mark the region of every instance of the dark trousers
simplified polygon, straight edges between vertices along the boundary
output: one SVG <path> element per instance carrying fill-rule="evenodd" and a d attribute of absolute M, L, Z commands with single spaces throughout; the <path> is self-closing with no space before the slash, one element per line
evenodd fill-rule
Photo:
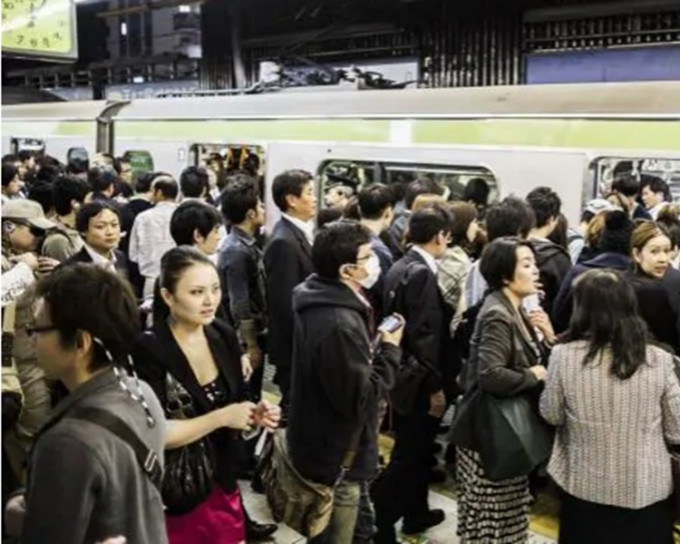
<path fill-rule="evenodd" d="M 673 544 L 673 517 L 672 502 L 668 500 L 661 501 L 641 509 L 636 510 L 594 503 L 563 493 L 560 520 L 559 544 L 599 544 L 605 542 L 615 542 L 619 544 Z"/>
<path fill-rule="evenodd" d="M 395 421 L 395 443 L 389 464 L 373 485 L 372 494 L 376 515 L 376 523 L 379 533 L 376 543 L 384 536 L 388 542 L 394 533 L 393 525 L 401 518 L 408 522 L 418 520 L 429 512 L 428 499 L 428 490 L 430 462 L 432 455 L 432 449 L 438 426 L 438 419 L 428 415 L 429 403 L 423 397 L 411 415 L 397 417 Z"/>

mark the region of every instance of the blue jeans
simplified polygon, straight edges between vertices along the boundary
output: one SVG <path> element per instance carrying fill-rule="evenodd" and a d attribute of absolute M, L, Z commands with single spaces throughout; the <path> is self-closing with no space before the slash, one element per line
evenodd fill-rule
<path fill-rule="evenodd" d="M 371 542 L 376 532 L 375 521 L 375 513 L 370 496 L 370 481 L 363 481 L 359 483 L 360 487 L 360 498 L 358 510 L 358 514 L 353 537 L 353 544 L 365 544 Z"/>
<path fill-rule="evenodd" d="M 333 509 L 329 526 L 325 529 L 323 533 L 309 540 L 308 544 L 352 544 L 355 527 L 357 520 L 361 492 L 360 483 L 343 480 L 334 488 L 334 494 Z"/>

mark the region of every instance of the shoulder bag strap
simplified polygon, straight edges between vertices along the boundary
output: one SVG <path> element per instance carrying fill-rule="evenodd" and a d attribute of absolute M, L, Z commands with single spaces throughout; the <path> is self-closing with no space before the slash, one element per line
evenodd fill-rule
<path fill-rule="evenodd" d="M 143 471 L 149 478 L 158 491 L 161 492 L 162 474 L 162 469 L 157 454 L 145 444 L 131 428 L 122 419 L 108 411 L 95 408 L 80 408 L 67 416 L 72 419 L 78 419 L 88 421 L 97 425 L 107 430 L 124 442 L 132 449 L 139 464 Z"/>

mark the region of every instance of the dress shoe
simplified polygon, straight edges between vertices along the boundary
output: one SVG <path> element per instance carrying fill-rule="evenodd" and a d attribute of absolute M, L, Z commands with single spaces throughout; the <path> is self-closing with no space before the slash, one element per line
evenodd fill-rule
<path fill-rule="evenodd" d="M 246 538 L 247 542 L 258 542 L 267 540 L 277 531 L 278 527 L 276 524 L 263 524 L 250 520 L 246 520 Z"/>
<path fill-rule="evenodd" d="M 431 528 L 440 524 L 444 521 L 445 517 L 444 511 L 440 509 L 433 510 L 430 510 L 424 515 L 415 519 L 405 519 L 403 525 L 402 532 L 407 535 L 412 535 L 424 532 Z"/>

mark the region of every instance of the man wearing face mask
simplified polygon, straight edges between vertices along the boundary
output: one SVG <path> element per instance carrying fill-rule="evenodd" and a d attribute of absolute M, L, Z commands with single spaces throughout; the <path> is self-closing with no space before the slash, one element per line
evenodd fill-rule
<path fill-rule="evenodd" d="M 370 304 L 362 293 L 362 288 L 370 288 L 375 282 L 380 271 L 377 258 L 370 248 L 370 232 L 355 221 L 342 220 L 327 226 L 317 234 L 312 251 L 312 259 L 316 272 L 294 290 L 293 299 L 294 323 L 294 356 L 292 368 L 290 419 L 287 434 L 289 453 L 294 466 L 305 479 L 332 487 L 340 479 L 334 490 L 334 508 L 330 524 L 324 533 L 309 542 L 351 544 L 356 522 L 360 498 L 360 485 L 376 476 L 378 461 L 377 426 L 379 401 L 386 396 L 394 383 L 397 366 L 401 356 L 400 344 L 403 327 L 401 317 L 396 320 L 397 331 L 380 333 L 374 343 Z M 356 453 L 352 463 L 346 463 L 347 455 L 350 450 Z M 350 465 L 344 475 L 341 469 L 343 462 Z"/>
<path fill-rule="evenodd" d="M 448 374 L 445 364 L 448 355 L 442 348 L 448 336 L 448 322 L 446 318 L 446 307 L 437 283 L 438 261 L 446 251 L 453 227 L 453 216 L 443 205 L 437 205 L 417 211 L 409 218 L 408 239 L 413 245 L 392 268 L 385 279 L 384 309 L 388 312 L 396 312 L 404 316 L 406 324 L 402 345 L 403 354 L 399 376 L 391 395 L 392 406 L 395 412 L 395 443 L 389 465 L 372 488 L 378 532 L 374 539 L 377 544 L 396 544 L 395 523 L 403 518 L 402 530 L 407 535 L 416 535 L 442 522 L 445 514 L 440 510 L 430 510 L 428 504 L 429 469 L 433 445 L 439 423 L 446 406 L 444 389 L 447 385 L 441 377 Z"/>

